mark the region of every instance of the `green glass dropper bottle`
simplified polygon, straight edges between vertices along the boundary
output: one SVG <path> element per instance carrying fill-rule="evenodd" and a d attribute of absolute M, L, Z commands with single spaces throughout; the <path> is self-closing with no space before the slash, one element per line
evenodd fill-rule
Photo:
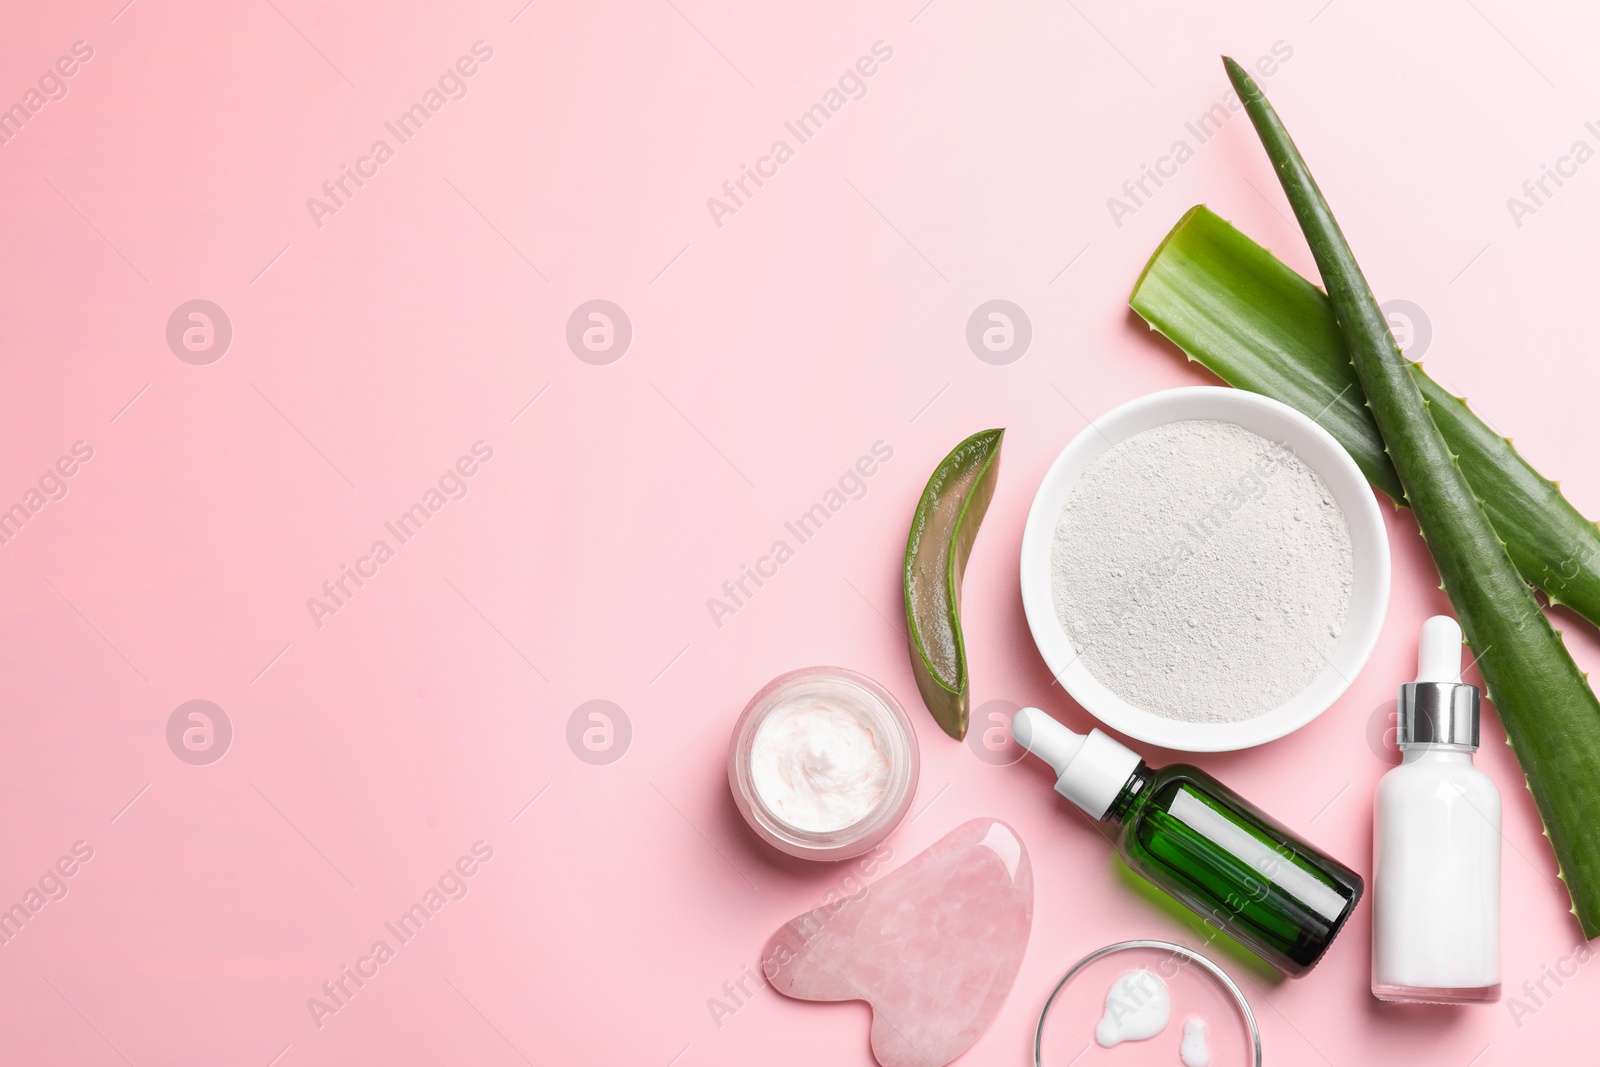
<path fill-rule="evenodd" d="M 1097 729 L 1077 735 L 1037 708 L 1023 708 L 1013 719 L 1013 734 L 1018 743 L 1050 765 L 1058 775 L 1056 790 L 1095 818 L 1120 824 L 1115 844 L 1130 867 L 1293 978 L 1305 974 L 1317 963 L 1354 909 L 1364 889 L 1358 874 L 1293 835 L 1290 831 L 1199 768 L 1178 764 L 1154 770 L 1134 752 Z"/>

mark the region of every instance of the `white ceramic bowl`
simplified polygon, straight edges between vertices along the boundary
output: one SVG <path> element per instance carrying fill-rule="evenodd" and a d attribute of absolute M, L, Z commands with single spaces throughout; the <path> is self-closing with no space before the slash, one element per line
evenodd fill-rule
<path fill-rule="evenodd" d="M 1133 738 L 1169 749 L 1199 752 L 1237 750 L 1273 741 L 1310 722 L 1340 697 L 1365 664 L 1381 630 L 1389 598 L 1390 560 L 1385 526 L 1372 490 L 1346 450 L 1315 421 L 1282 403 L 1254 393 L 1219 387 L 1191 387 L 1153 393 L 1118 407 L 1078 434 L 1054 461 L 1036 493 L 1024 530 L 1021 554 L 1021 590 L 1030 630 L 1048 667 L 1072 697 L 1102 723 Z M 1216 420 L 1234 423 L 1261 436 L 1285 444 L 1323 479 L 1347 520 L 1352 541 L 1354 571 L 1348 619 L 1328 664 L 1300 693 L 1278 707 L 1247 721 L 1224 723 L 1189 723 L 1144 710 L 1120 698 L 1092 675 L 1079 657 L 1055 609 L 1050 556 L 1058 517 L 1082 471 L 1112 445 L 1158 425 L 1185 420 Z"/>

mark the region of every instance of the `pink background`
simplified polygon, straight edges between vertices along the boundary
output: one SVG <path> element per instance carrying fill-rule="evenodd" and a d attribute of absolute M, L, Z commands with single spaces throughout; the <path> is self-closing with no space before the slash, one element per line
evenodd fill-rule
<path fill-rule="evenodd" d="M 0 151 L 4 390 L 0 392 L 0 505 L 16 503 L 80 440 L 94 455 L 1 551 L 0 903 L 19 901 L 80 840 L 94 855 L 0 952 L 0 1061 L 67 1064 L 868 1063 L 866 1007 L 791 1003 L 766 988 L 719 1021 L 707 1004 L 757 959 L 768 933 L 835 887 L 840 871 L 782 860 L 740 823 L 722 777 L 727 731 L 748 696 L 779 671 L 826 661 L 876 676 L 913 711 L 925 757 L 915 816 L 891 839 L 897 865 L 975 814 L 1007 819 L 1031 846 L 1038 887 L 1036 923 L 1016 988 L 968 1063 L 1024 1064 L 1037 1011 L 1058 974 L 1087 950 L 1122 937 L 1199 938 L 1191 926 L 1128 886 L 1096 832 L 1054 797 L 1037 766 L 994 767 L 939 733 L 918 704 L 898 627 L 898 562 L 913 501 L 937 458 L 977 428 L 1008 427 L 1000 485 L 966 579 L 975 701 L 1037 702 L 1081 728 L 1087 718 L 1052 686 L 1024 628 L 1016 573 L 1021 524 L 1037 479 L 1086 419 L 1150 390 L 1207 381 L 1129 316 L 1124 300 L 1142 262 L 1183 209 L 1203 200 L 1308 273 L 1309 257 L 1245 119 L 1237 116 L 1119 226 L 1106 204 L 1226 91 L 1217 56 L 1293 52 L 1264 84 L 1300 140 L 1381 298 L 1412 301 L 1432 324 L 1426 360 L 1591 514 L 1599 513 L 1590 263 L 1600 224 L 1600 164 L 1589 164 L 1518 227 L 1505 203 L 1596 118 L 1595 17 L 1574 4 L 1529 11 L 1511 3 L 979 4 L 967 0 L 777 7 L 676 0 L 424 3 L 102 0 L 13 6 L 0 39 L 0 105 L 10 106 L 81 39 L 94 54 Z M 1590 1047 L 1600 965 L 1586 965 L 1534 1013 L 1384 1008 L 1369 997 L 1366 905 L 1309 978 L 1281 985 L 1239 963 L 1275 1063 L 1524 1064 Z M 1370 870 L 1370 806 L 1394 684 L 1407 676 L 1418 622 L 1445 605 L 1412 522 L 1389 511 L 1396 573 L 1387 629 L 1369 668 L 1329 714 L 1275 745 L 1198 761 L 1359 869 Z M 1513 994 L 1580 944 L 1533 808 L 1492 715 L 1480 761 L 1506 794 L 1504 985 Z M 706 603 L 879 440 L 894 456 L 754 597 L 716 626 Z M 719 228 L 705 205 L 879 40 L 894 52 L 830 122 Z M 319 1028 L 306 1004 L 480 840 L 494 851 L 453 900 Z M 480 440 L 494 457 L 319 628 L 306 606 Z M 1016 363 L 982 363 L 963 337 L 972 309 L 1000 297 L 1027 310 L 1034 340 Z M 624 307 L 634 335 L 620 361 L 593 366 L 567 348 L 567 317 L 592 298 Z M 168 316 L 194 298 L 223 307 L 235 336 L 220 361 L 191 366 L 166 345 Z M 216 702 L 234 728 L 225 759 L 191 766 L 167 747 L 168 717 L 195 698 Z M 587 700 L 614 701 L 632 728 L 620 760 L 592 766 L 567 744 L 568 717 Z M 481 39 L 494 53 L 407 145 L 384 130 Z M 318 228 L 305 202 L 383 136 L 396 153 Z M 1579 661 L 1600 664 L 1593 632 L 1565 617 Z"/>

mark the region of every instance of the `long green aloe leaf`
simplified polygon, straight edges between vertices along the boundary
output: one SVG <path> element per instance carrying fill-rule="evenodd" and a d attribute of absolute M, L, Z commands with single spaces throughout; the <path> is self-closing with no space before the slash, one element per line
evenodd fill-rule
<path fill-rule="evenodd" d="M 1421 531 L 1426 540 L 1542 816 L 1585 938 L 1600 936 L 1600 704 L 1513 563 L 1482 504 L 1440 430 L 1337 223 L 1299 153 L 1265 96 L 1241 67 L 1225 57 L 1226 72 L 1252 120 L 1310 246 L 1374 418 Z"/>
<path fill-rule="evenodd" d="M 1150 258 L 1130 297 L 1130 305 L 1149 324 L 1230 385 L 1276 398 L 1318 420 L 1351 454 L 1373 485 L 1404 505 L 1404 494 L 1359 382 L 1330 301 L 1323 292 L 1203 205 L 1186 213 Z M 1570 505 L 1558 488 L 1525 461 L 1509 441 L 1486 425 L 1465 403 L 1411 364 L 1411 372 L 1439 429 L 1483 502 L 1519 573 L 1556 603 L 1564 604 L 1600 626 L 1600 529 Z"/>

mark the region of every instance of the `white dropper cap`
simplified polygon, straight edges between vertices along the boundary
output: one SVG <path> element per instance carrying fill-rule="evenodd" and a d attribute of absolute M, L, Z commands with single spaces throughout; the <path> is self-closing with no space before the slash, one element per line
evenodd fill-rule
<path fill-rule="evenodd" d="M 1059 777 L 1054 789 L 1096 819 L 1103 819 L 1142 760 L 1139 755 L 1096 728 L 1085 735 L 1070 730 L 1039 709 L 1029 707 L 1018 710 L 1012 721 L 1012 735 L 1020 745 L 1049 764 Z"/>
<path fill-rule="evenodd" d="M 1413 745 L 1452 745 L 1475 749 L 1479 746 L 1479 713 L 1480 695 L 1476 687 L 1461 682 L 1462 630 L 1456 619 L 1442 615 L 1429 618 L 1423 625 L 1419 642 L 1417 680 L 1400 686 L 1396 725 L 1396 744 L 1403 748 Z"/>
<path fill-rule="evenodd" d="M 1426 620 L 1422 627 L 1419 645 L 1417 682 L 1460 683 L 1463 633 L 1459 623 L 1451 616 L 1437 615 Z"/>

